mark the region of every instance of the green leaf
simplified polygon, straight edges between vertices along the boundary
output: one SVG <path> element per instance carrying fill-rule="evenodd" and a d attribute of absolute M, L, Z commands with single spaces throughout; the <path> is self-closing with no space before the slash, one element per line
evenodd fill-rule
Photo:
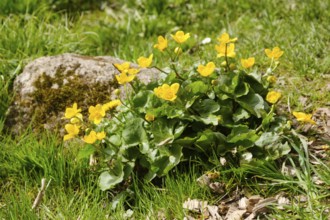
<path fill-rule="evenodd" d="M 280 141 L 280 136 L 278 134 L 271 132 L 264 132 L 260 137 L 255 143 L 255 145 L 259 147 L 263 147 L 274 144 L 275 143 Z"/>
<path fill-rule="evenodd" d="M 145 179 L 150 180 L 155 177 L 155 175 L 161 176 L 165 175 L 179 163 L 183 155 L 182 152 L 182 148 L 184 148 L 180 145 L 173 145 L 166 148 L 160 148 L 158 157 L 157 157 L 152 161 L 149 160 L 150 164 L 150 168 L 149 172 L 145 177 Z"/>
<path fill-rule="evenodd" d="M 256 71 L 250 73 L 246 75 L 245 74 L 246 78 L 250 79 L 251 77 L 251 80 L 257 81 L 260 85 L 262 85 L 262 81 L 261 74 Z M 250 80 L 247 81 L 250 82 Z"/>
<path fill-rule="evenodd" d="M 177 122 L 176 121 L 174 128 L 174 132 L 173 130 L 174 137 L 175 139 L 181 136 L 181 135 L 186 127 L 186 124 L 185 124 L 181 121 Z"/>
<path fill-rule="evenodd" d="M 185 107 L 186 109 L 190 108 L 199 97 L 200 96 L 192 96 L 194 97 L 189 97 L 189 98 L 186 102 Z"/>
<path fill-rule="evenodd" d="M 180 139 L 175 140 L 174 143 L 178 144 L 182 146 L 185 146 L 192 145 L 199 137 L 195 135 L 196 136 L 190 137 L 186 136 Z"/>
<path fill-rule="evenodd" d="M 164 83 L 171 84 L 177 79 L 177 77 L 175 73 L 176 72 L 172 72 L 170 73 L 169 73 L 165 79 Z"/>
<path fill-rule="evenodd" d="M 88 158 L 89 158 L 91 154 L 93 154 L 96 150 L 94 146 L 90 144 L 86 144 L 88 145 L 84 145 L 86 146 L 80 150 L 77 157 L 77 160 Z"/>
<path fill-rule="evenodd" d="M 170 119 L 182 117 L 184 115 L 184 111 L 181 109 L 176 108 L 178 107 L 172 106 L 168 106 L 165 108 L 163 108 L 162 114 L 165 116 Z"/>
<path fill-rule="evenodd" d="M 119 183 L 123 181 L 124 177 L 123 166 L 121 162 L 117 161 L 115 164 L 115 167 L 111 170 L 102 172 L 99 178 L 99 185 L 102 191 L 104 191 L 112 188 Z"/>
<path fill-rule="evenodd" d="M 161 119 L 155 120 L 152 124 L 151 130 L 154 136 L 154 141 L 157 146 L 160 146 L 172 143 L 174 139 L 179 137 L 182 133 L 183 132 L 186 125 L 185 124 L 179 121 L 175 120 Z"/>
<path fill-rule="evenodd" d="M 245 83 L 240 83 L 239 86 L 237 86 L 234 93 L 237 98 L 248 94 L 249 90 L 249 88 L 250 88 L 248 84 L 244 82 Z"/>
<path fill-rule="evenodd" d="M 216 96 L 214 90 L 209 91 L 207 92 L 207 96 L 211 99 L 215 99 Z"/>
<path fill-rule="evenodd" d="M 220 105 L 218 103 L 211 99 L 204 99 L 197 102 L 196 101 L 192 107 L 195 111 L 197 111 L 203 118 L 203 116 L 207 116 L 213 113 L 218 111 L 220 109 Z"/>
<path fill-rule="evenodd" d="M 230 74 L 224 75 L 220 77 L 219 81 L 219 85 L 216 87 L 218 88 L 222 91 L 230 95 L 234 95 L 235 90 L 239 83 L 239 74 L 232 73 Z"/>
<path fill-rule="evenodd" d="M 233 115 L 233 118 L 234 122 L 238 122 L 238 121 L 250 118 L 250 114 L 245 110 L 243 108 L 239 108 Z"/>
<path fill-rule="evenodd" d="M 140 144 L 144 145 L 148 145 L 148 140 L 147 135 L 143 126 L 143 124 L 144 120 L 140 118 L 133 118 L 132 120 L 128 121 L 123 131 L 122 132 L 122 136 L 125 143 L 128 147 L 133 146 L 139 145 Z"/>
<path fill-rule="evenodd" d="M 230 99 L 226 99 L 228 100 L 220 100 L 218 101 L 221 107 L 219 112 L 220 116 L 221 114 L 222 120 L 221 124 L 224 125 L 233 125 L 233 105 L 234 105 L 232 100 Z"/>
<path fill-rule="evenodd" d="M 113 134 L 115 135 L 111 135 L 109 138 L 109 142 L 114 145 L 118 147 L 120 146 L 122 142 L 121 141 L 121 137 L 119 135 Z"/>
<path fill-rule="evenodd" d="M 213 131 L 208 129 L 208 130 L 203 131 L 200 135 L 199 139 L 195 142 L 196 145 L 205 150 L 210 149 L 211 149 L 212 145 L 213 147 L 216 146 L 222 148 L 220 149 L 225 149 L 226 142 L 226 138 L 222 133 Z"/>
<path fill-rule="evenodd" d="M 249 129 L 248 126 L 243 125 L 239 125 L 239 126 L 234 127 L 231 132 L 227 137 L 227 142 L 230 143 L 235 143 L 239 145 L 241 145 L 245 147 L 250 147 L 254 145 L 254 143 L 259 137 L 256 133 L 256 131 L 254 130 Z"/>
<path fill-rule="evenodd" d="M 265 153 L 263 154 L 267 156 L 266 159 L 276 159 L 284 155 L 286 155 L 291 151 L 291 147 L 287 141 L 283 141 L 283 137 L 276 133 L 272 132 L 264 132 L 260 137 L 255 143 L 259 148 L 262 148 Z"/>
<path fill-rule="evenodd" d="M 161 166 L 157 174 L 160 175 L 164 175 L 166 174 L 179 163 L 182 156 L 183 156 L 182 152 L 182 148 L 184 148 L 180 145 L 173 145 L 169 148 L 161 149 L 160 153 L 161 152 L 162 154 L 162 150 L 165 150 L 166 154 L 167 152 L 168 160 L 166 165 L 164 164 L 162 168 Z"/>
<path fill-rule="evenodd" d="M 146 107 L 147 108 L 150 108 L 152 106 L 151 99 L 152 101 L 153 92 L 149 90 L 141 90 L 135 95 L 132 101 L 135 109 L 139 109 L 139 112 L 145 112 Z"/>
<path fill-rule="evenodd" d="M 243 108 L 252 114 L 260 118 L 265 114 L 268 106 L 260 95 L 250 91 L 248 94 L 237 99 L 236 100 Z"/>
<path fill-rule="evenodd" d="M 160 117 L 165 116 L 170 119 L 175 118 L 179 118 L 184 116 L 184 111 L 176 106 L 172 105 L 168 103 L 164 103 L 159 107 L 152 110 L 154 111 L 152 111 L 155 115 L 156 117 Z"/>
<path fill-rule="evenodd" d="M 196 81 L 194 82 L 193 82 L 186 86 L 185 89 L 188 93 L 196 94 L 201 93 L 206 93 L 208 89 L 208 86 L 202 81 Z"/>
<path fill-rule="evenodd" d="M 264 130 L 269 130 L 269 128 L 271 124 L 274 120 L 275 113 L 271 112 L 270 112 L 263 118 L 262 122 L 262 126 Z"/>
<path fill-rule="evenodd" d="M 251 73 L 253 74 L 245 75 L 245 82 L 249 84 L 251 89 L 256 93 L 257 93 L 263 96 L 264 95 L 266 95 L 267 91 L 267 90 L 263 85 L 261 82 L 261 78 L 259 74 L 257 73 Z"/>
<path fill-rule="evenodd" d="M 210 125 L 211 124 L 215 126 L 218 125 L 219 120 L 218 116 L 214 115 L 208 115 L 204 117 L 196 116 L 197 115 L 193 115 L 189 116 L 189 118 L 194 119 L 196 121 L 201 122 L 206 125 Z"/>

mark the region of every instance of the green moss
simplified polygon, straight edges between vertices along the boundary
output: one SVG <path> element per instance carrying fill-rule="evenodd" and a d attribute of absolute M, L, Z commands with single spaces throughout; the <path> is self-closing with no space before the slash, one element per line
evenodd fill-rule
<path fill-rule="evenodd" d="M 93 86 L 86 84 L 86 79 L 80 76 L 76 75 L 74 70 L 80 66 L 78 66 L 71 71 L 65 73 L 65 69 L 61 65 L 56 72 L 55 77 L 51 77 L 43 73 L 35 83 L 35 91 L 30 97 L 35 100 L 34 107 L 35 111 L 33 115 L 30 116 L 34 118 L 32 126 L 33 128 L 38 130 L 50 121 L 54 121 L 54 124 L 50 127 L 56 129 L 63 127 L 65 121 L 60 119 L 65 111 L 66 107 L 71 106 L 75 101 L 78 105 L 82 109 L 82 113 L 86 115 L 88 111 L 88 106 L 95 105 L 98 103 L 104 103 L 110 101 L 111 92 L 118 87 L 118 83 L 116 81 L 102 84 L 103 83 L 98 83 Z"/>

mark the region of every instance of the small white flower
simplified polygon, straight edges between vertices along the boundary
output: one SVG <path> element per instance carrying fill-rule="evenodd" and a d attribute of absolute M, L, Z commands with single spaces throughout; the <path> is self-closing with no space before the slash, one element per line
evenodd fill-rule
<path fill-rule="evenodd" d="M 201 41 L 202 46 L 203 45 L 208 44 L 211 42 L 211 38 L 207 37 Z"/>

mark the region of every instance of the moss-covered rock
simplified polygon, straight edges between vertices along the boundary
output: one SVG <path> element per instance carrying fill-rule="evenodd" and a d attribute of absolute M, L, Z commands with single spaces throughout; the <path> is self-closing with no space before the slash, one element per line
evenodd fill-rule
<path fill-rule="evenodd" d="M 56 56 L 39 58 L 33 61 L 26 66 L 21 74 L 15 79 L 14 86 L 15 97 L 13 102 L 8 111 L 6 119 L 6 127 L 16 134 L 21 133 L 29 126 L 36 131 L 47 129 L 54 131 L 58 131 L 63 128 L 64 120 L 62 120 L 66 106 L 71 106 L 76 101 L 83 112 L 87 112 L 88 106 L 107 102 L 114 98 L 113 90 L 120 88 L 115 78 L 115 74 L 119 73 L 113 66 L 114 63 L 121 63 L 125 61 L 110 56 L 98 57 L 91 57 L 72 54 L 65 54 Z M 140 80 L 146 83 L 159 78 L 159 72 L 153 69 L 142 69 L 138 76 Z"/>

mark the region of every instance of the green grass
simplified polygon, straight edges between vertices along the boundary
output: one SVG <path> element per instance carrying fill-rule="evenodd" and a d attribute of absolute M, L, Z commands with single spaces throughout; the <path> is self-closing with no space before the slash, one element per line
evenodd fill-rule
<path fill-rule="evenodd" d="M 108 4 L 105 10 L 98 10 L 101 2 L 81 4 L 77 3 L 68 8 L 68 1 L 48 1 L 19 0 L 0 2 L 0 120 L 3 120 L 12 96 L 12 82 L 28 62 L 38 57 L 71 52 L 89 55 L 110 55 L 131 61 L 135 60 L 142 55 L 149 55 L 158 35 L 170 34 L 180 29 L 191 33 L 192 37 L 189 46 L 195 46 L 206 37 L 212 38 L 212 44 L 202 46 L 209 51 L 192 51 L 193 56 L 206 60 L 215 60 L 214 45 L 217 37 L 224 31 L 238 37 L 237 50 L 238 57 L 256 56 L 257 65 L 261 68 L 265 67 L 264 49 L 279 46 L 285 51 L 276 74 L 281 82 L 277 88 L 284 93 L 283 105 L 289 102 L 292 110 L 300 110 L 311 112 L 319 107 L 326 107 L 330 102 L 329 82 L 330 68 L 330 33 L 330 1 L 247 1 L 243 0 L 235 1 L 165 1 L 143 0 L 138 3 L 128 0 L 118 2 L 112 1 L 102 1 Z M 210 158 L 214 166 L 204 163 L 192 164 L 190 173 L 177 169 L 157 183 L 144 184 L 135 178 L 130 192 L 134 193 L 136 200 L 129 197 L 124 200 L 120 200 L 116 210 L 111 209 L 111 193 L 100 191 L 96 185 L 98 174 L 88 166 L 88 161 L 77 161 L 76 156 L 80 145 L 76 143 L 65 145 L 57 137 L 50 134 L 37 135 L 28 131 L 20 137 L 12 137 L 5 134 L 0 134 L 0 219 L 79 219 L 105 219 L 107 215 L 111 219 L 122 219 L 126 210 L 133 209 L 135 219 L 143 219 L 147 216 L 155 220 L 158 212 L 163 212 L 168 219 L 182 219 L 185 214 L 181 204 L 188 198 L 196 198 L 216 203 L 218 197 L 196 183 L 197 177 L 207 170 L 213 169 L 221 172 L 220 181 L 225 182 L 228 189 L 242 188 L 250 194 L 259 194 L 266 197 L 282 192 L 293 200 L 296 195 L 303 195 L 308 198 L 307 202 L 292 204 L 284 210 L 275 209 L 270 218 L 281 219 L 327 219 L 329 207 L 330 186 L 330 170 L 329 161 L 319 161 L 319 165 L 312 165 L 304 146 L 297 147 L 293 156 L 282 161 L 298 169 L 296 177 L 285 176 L 280 172 L 282 163 L 261 161 L 257 164 L 239 168 L 222 166 L 217 162 L 219 158 Z M 38 191 L 42 177 L 51 180 L 43 201 L 36 211 L 30 209 Z M 320 185 L 313 183 L 312 178 L 316 173 L 325 183 Z M 189 65 L 200 61 L 197 58 L 193 60 L 186 56 L 183 61 Z M 299 100 L 301 96 L 308 98 L 306 103 L 301 104 Z M 157 59 L 157 64 L 162 64 L 161 59 Z M 0 130 L 5 126 L 1 121 Z"/>

